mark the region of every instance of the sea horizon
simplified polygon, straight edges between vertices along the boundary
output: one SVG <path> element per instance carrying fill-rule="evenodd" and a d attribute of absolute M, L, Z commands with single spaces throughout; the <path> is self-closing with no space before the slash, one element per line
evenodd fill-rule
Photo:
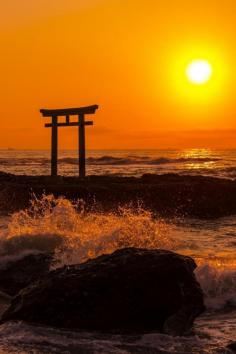
<path fill-rule="evenodd" d="M 105 150 L 98 149 L 94 150 L 88 150 L 86 154 L 86 165 L 87 175 L 104 175 L 131 176 L 139 177 L 144 174 L 149 173 L 156 174 L 175 173 L 179 174 L 200 175 L 232 179 L 236 178 L 236 149 L 220 149 L 216 150 L 210 149 L 139 149 Z M 0 171 L 8 173 L 27 175 L 49 175 L 51 166 L 51 155 L 50 150 L 5 150 L 0 150 Z M 78 175 L 78 150 L 60 150 L 58 153 L 58 174 L 66 176 L 74 176 Z"/>

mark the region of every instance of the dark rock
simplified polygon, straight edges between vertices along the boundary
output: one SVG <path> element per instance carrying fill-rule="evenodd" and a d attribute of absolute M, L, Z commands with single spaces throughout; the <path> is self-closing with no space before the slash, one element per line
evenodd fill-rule
<path fill-rule="evenodd" d="M 1 214 L 7 214 L 28 207 L 33 192 L 39 198 L 44 194 L 54 194 L 55 197 L 64 196 L 71 200 L 83 199 L 88 209 L 91 205 L 94 210 L 94 199 L 100 211 L 116 211 L 119 206 L 128 204 L 139 205 L 141 201 L 143 206 L 162 216 L 178 215 L 202 218 L 214 218 L 236 214 L 236 181 L 224 179 L 202 176 L 182 176 L 175 174 L 156 175 L 146 174 L 141 178 L 129 177 L 103 176 L 89 176 L 85 179 L 81 179 L 76 177 L 60 177 L 52 179 L 48 176 L 17 176 L 6 174 L 0 175 L 0 210 Z"/>
<path fill-rule="evenodd" d="M 229 349 L 235 352 L 236 352 L 236 342 L 233 342 L 229 344 L 228 347 Z"/>
<path fill-rule="evenodd" d="M 43 276 L 49 272 L 49 269 L 53 259 L 53 254 L 40 253 L 34 254 L 30 254 L 21 255 L 17 258 L 16 256 L 12 257 L 12 260 L 10 256 L 8 260 L 9 261 L 0 267 L 0 291 L 1 291 L 12 296 L 15 295 L 22 289 Z"/>
<path fill-rule="evenodd" d="M 51 272 L 42 280 L 29 286 L 21 291 L 18 296 L 14 298 L 9 308 L 2 317 L 3 321 L 14 320 L 21 320 L 58 327 L 94 330 L 143 331 L 156 330 L 175 335 L 181 335 L 191 329 L 194 319 L 204 311 L 203 295 L 200 287 L 196 280 L 193 272 L 196 266 L 195 262 L 189 257 L 179 255 L 170 251 L 127 248 L 115 252 L 109 255 L 104 255 L 79 265 L 68 266 Z"/>

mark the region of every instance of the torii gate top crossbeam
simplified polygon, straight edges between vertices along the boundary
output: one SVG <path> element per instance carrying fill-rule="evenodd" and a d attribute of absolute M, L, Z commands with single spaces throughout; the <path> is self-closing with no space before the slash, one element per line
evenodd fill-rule
<path fill-rule="evenodd" d="M 41 109 L 40 111 L 44 117 L 61 116 L 78 115 L 95 114 L 96 110 L 99 108 L 98 105 L 94 105 L 92 106 L 76 108 L 60 109 L 55 109 L 51 110 L 47 109 Z"/>

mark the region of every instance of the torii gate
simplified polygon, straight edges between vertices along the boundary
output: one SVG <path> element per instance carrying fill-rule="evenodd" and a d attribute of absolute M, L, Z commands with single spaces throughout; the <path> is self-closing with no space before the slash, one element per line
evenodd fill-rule
<path fill-rule="evenodd" d="M 43 117 L 51 117 L 52 121 L 49 123 L 45 124 L 45 128 L 52 128 L 51 143 L 51 176 L 55 177 L 57 174 L 58 146 L 58 127 L 79 126 L 79 177 L 85 177 L 86 173 L 86 162 L 85 139 L 85 125 L 93 125 L 93 121 L 85 121 L 85 114 L 94 114 L 99 107 L 96 105 L 84 107 L 77 108 L 61 109 L 47 110 L 49 109 L 41 109 L 40 111 Z M 70 122 L 70 116 L 77 115 L 78 117 L 78 122 Z M 58 122 L 58 116 L 65 116 L 66 118 L 65 122 Z"/>

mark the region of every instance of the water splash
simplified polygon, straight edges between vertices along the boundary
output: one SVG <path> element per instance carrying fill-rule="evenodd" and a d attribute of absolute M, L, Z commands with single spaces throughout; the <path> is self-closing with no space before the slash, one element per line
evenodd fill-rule
<path fill-rule="evenodd" d="M 41 199 L 33 198 L 30 208 L 13 214 L 10 222 L 8 228 L 7 236 L 5 240 L 2 249 L 5 253 L 14 252 L 19 252 L 19 250 L 34 249 L 44 251 L 55 251 L 55 258 L 57 265 L 79 263 L 102 254 L 112 252 L 117 249 L 125 247 L 158 248 L 165 248 L 170 249 L 175 247 L 176 242 L 170 238 L 168 232 L 169 226 L 162 220 L 158 220 L 154 219 L 152 213 L 139 207 L 135 208 L 127 207 L 120 208 L 117 213 L 108 213 L 104 214 L 97 212 L 86 212 L 83 201 L 72 202 L 62 197 L 56 198 L 52 195 L 44 195 Z"/>

